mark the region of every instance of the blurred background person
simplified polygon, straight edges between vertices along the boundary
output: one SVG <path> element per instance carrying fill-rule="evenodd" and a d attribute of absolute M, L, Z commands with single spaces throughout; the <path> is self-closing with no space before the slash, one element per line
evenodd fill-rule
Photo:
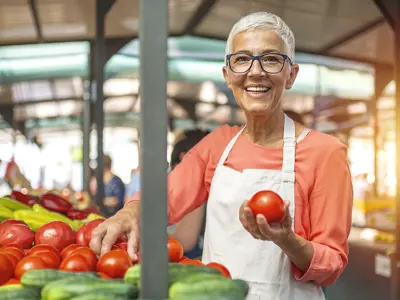
<path fill-rule="evenodd" d="M 205 229 L 206 203 L 205 203 L 182 219 L 176 226 L 174 231 L 169 235 L 180 241 L 184 249 L 184 255 L 189 258 L 194 259 L 201 259 L 203 248 L 203 242 Z M 173 149 L 170 162 L 172 170 L 181 162 L 185 154 L 206 136 L 210 132 L 197 129 L 192 130 L 187 130 L 180 136 Z"/>

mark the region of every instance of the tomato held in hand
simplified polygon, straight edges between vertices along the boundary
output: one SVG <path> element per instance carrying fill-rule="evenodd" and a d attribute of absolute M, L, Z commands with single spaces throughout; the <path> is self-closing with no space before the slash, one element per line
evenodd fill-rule
<path fill-rule="evenodd" d="M 91 271 L 91 267 L 89 262 L 87 261 L 85 257 L 79 254 L 75 254 L 77 255 L 71 255 L 64 260 L 62 262 L 59 268 L 59 269 L 63 271 L 74 272 L 87 272 Z"/>
<path fill-rule="evenodd" d="M 47 268 L 47 267 L 45 263 L 40 257 L 34 256 L 26 256 L 18 263 L 14 271 L 15 278 L 20 279 L 25 272 L 29 270 L 36 269 L 43 269 Z"/>
<path fill-rule="evenodd" d="M 5 283 L 11 278 L 13 277 L 13 266 L 11 261 L 4 255 L 0 255 L 0 285 L 4 284 Z"/>
<path fill-rule="evenodd" d="M 260 191 L 253 195 L 248 204 L 248 205 L 252 212 L 255 217 L 259 214 L 263 215 L 269 223 L 277 223 L 281 222 L 284 217 L 285 213 L 285 207 L 284 202 L 280 196 L 276 193 L 272 191 L 264 190 L 266 191 Z"/>
<path fill-rule="evenodd" d="M 53 252 L 51 251 L 40 251 L 42 252 L 37 252 L 36 251 L 35 256 L 40 257 L 49 269 L 57 269 L 59 266 L 61 262 L 61 260 L 59 256 Z"/>
<path fill-rule="evenodd" d="M 171 237 L 169 237 L 168 240 L 168 250 L 169 262 L 179 262 L 183 256 L 183 252 L 184 252 L 182 245 L 175 239 Z"/>
<path fill-rule="evenodd" d="M 97 264 L 97 271 L 105 274 L 113 278 L 123 278 L 128 268 L 132 266 L 133 264 L 127 252 L 121 249 L 122 250 L 113 250 L 103 255 L 99 260 Z"/>
<path fill-rule="evenodd" d="M 208 267 L 216 269 L 221 273 L 224 277 L 231 278 L 231 276 L 229 271 L 224 265 L 214 262 L 210 262 L 212 263 L 207 264 Z"/>

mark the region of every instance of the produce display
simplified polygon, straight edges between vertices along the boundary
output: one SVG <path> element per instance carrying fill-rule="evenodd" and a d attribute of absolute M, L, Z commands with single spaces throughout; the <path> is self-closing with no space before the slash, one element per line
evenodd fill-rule
<path fill-rule="evenodd" d="M 0 277 L 0 299 L 27 300 L 67 300 L 138 299 L 141 287 L 140 270 L 140 252 L 137 261 L 130 260 L 127 250 L 127 239 L 122 235 L 115 243 L 110 251 L 99 258 L 89 247 L 92 231 L 104 221 L 103 217 L 94 211 L 80 210 L 73 207 L 69 202 L 58 195 L 48 193 L 40 196 L 30 196 L 13 192 L 9 197 L 0 198 Z M 188 299 L 222 299 L 233 300 L 246 298 L 248 291 L 248 284 L 241 280 L 232 280 L 228 268 L 215 262 L 206 265 L 197 260 L 189 259 L 183 256 L 183 246 L 176 240 L 169 237 L 167 246 L 169 258 L 169 300 Z"/>

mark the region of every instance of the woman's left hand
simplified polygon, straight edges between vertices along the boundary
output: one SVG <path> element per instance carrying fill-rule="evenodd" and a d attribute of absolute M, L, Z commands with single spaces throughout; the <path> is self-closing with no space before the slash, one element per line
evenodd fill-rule
<path fill-rule="evenodd" d="M 285 215 L 283 219 L 280 223 L 273 223 L 269 224 L 264 216 L 260 215 L 254 216 L 251 210 L 248 206 L 247 201 L 245 201 L 240 208 L 239 213 L 239 218 L 242 224 L 247 231 L 255 238 L 260 240 L 271 241 L 277 244 L 284 242 L 288 239 L 293 232 L 292 229 L 292 219 L 289 212 L 289 207 L 290 203 L 286 201 L 285 204 Z"/>

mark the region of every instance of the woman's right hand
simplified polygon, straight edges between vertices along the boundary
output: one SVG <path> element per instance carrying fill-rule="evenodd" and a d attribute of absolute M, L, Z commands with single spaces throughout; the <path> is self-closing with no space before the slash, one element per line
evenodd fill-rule
<path fill-rule="evenodd" d="M 94 251 L 96 255 L 101 256 L 110 251 L 116 240 L 121 236 L 126 236 L 128 240 L 128 253 L 132 259 L 137 259 L 137 255 L 139 242 L 140 203 L 140 201 L 132 201 L 114 215 L 102 223 L 92 232 L 92 236 L 90 244 L 90 248 Z"/>

